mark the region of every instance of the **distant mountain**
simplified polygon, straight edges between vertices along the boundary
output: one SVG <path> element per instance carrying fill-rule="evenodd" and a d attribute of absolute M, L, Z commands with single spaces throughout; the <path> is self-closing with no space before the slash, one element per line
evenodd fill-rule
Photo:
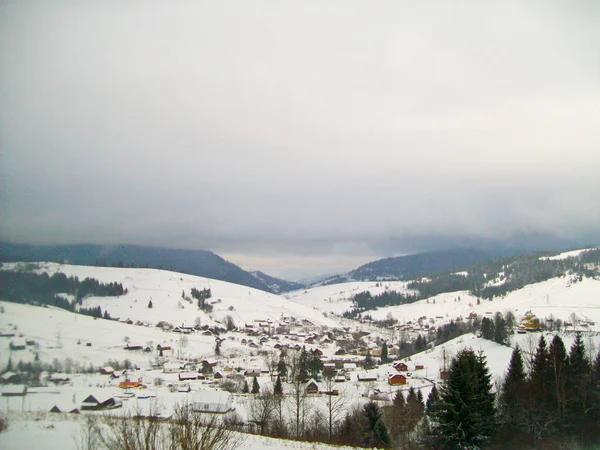
<path fill-rule="evenodd" d="M 476 263 L 498 257 L 500 253 L 467 249 L 459 249 L 446 251 L 430 252 L 382 259 L 365 264 L 354 270 L 345 274 L 335 275 L 315 285 L 328 285 L 353 281 L 394 280 L 406 280 L 427 275 L 433 273 L 448 270 L 460 270 Z"/>
<path fill-rule="evenodd" d="M 368 263 L 350 272 L 349 275 L 352 279 L 359 280 L 394 279 L 409 279 L 429 274 L 435 272 L 450 270 L 458 270 L 482 261 L 490 259 L 497 256 L 483 251 L 467 249 L 460 249 L 458 250 L 433 252 L 387 258 Z"/>
<path fill-rule="evenodd" d="M 277 293 L 297 289 L 296 284 L 270 277 L 260 272 L 261 276 L 256 276 L 225 260 L 213 252 L 202 250 L 184 250 L 128 245 L 116 245 L 108 246 L 81 244 L 77 245 L 43 246 L 20 244 L 0 243 L 0 261 L 42 261 L 59 262 L 79 265 L 157 268 L 210 278 L 247 286 L 273 293 Z"/>
<path fill-rule="evenodd" d="M 306 286 L 300 283 L 285 280 L 270 276 L 260 271 L 249 272 L 257 279 L 261 281 L 266 284 L 270 288 L 270 292 L 279 293 L 287 292 L 303 288 Z"/>

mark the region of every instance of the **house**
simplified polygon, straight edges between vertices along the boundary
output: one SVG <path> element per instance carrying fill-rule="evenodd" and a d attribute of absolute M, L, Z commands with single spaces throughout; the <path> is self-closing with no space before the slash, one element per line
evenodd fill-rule
<path fill-rule="evenodd" d="M 17 373 L 10 371 L 6 372 L 0 376 L 0 383 L 11 383 L 18 379 L 20 377 Z"/>
<path fill-rule="evenodd" d="M 346 371 L 352 370 L 356 370 L 357 368 L 357 367 L 356 363 L 343 363 L 343 369 Z"/>
<path fill-rule="evenodd" d="M 72 407 L 62 408 L 57 405 L 55 405 L 48 411 L 51 413 L 60 413 L 67 412 L 71 414 L 78 414 L 80 413 L 79 409 L 73 406 Z"/>
<path fill-rule="evenodd" d="M 317 383 L 314 379 L 310 379 L 307 383 L 305 387 L 305 392 L 308 394 L 315 394 L 319 392 L 319 387 Z"/>
<path fill-rule="evenodd" d="M 405 385 L 406 383 L 406 376 L 405 376 L 401 374 L 390 374 L 388 377 L 388 384 L 393 386 L 396 385 Z"/>
<path fill-rule="evenodd" d="M 449 375 L 449 372 L 444 370 L 440 370 L 439 375 L 440 379 L 448 379 Z"/>
<path fill-rule="evenodd" d="M 134 388 L 139 388 L 142 384 L 140 378 L 136 381 L 132 381 L 128 379 L 124 380 L 126 381 L 119 382 L 119 388 L 125 389 Z"/>
<path fill-rule="evenodd" d="M 25 396 L 27 393 L 27 388 L 25 385 L 19 384 L 15 384 L 17 385 L 7 385 L 3 387 L 2 392 L 2 396 L 8 397 L 11 396 Z"/>
<path fill-rule="evenodd" d="M 244 375 L 247 377 L 257 377 L 261 375 L 261 369 L 253 368 L 249 368 L 245 370 Z"/>
<path fill-rule="evenodd" d="M 362 381 L 360 382 L 367 381 L 377 381 L 377 377 L 376 374 L 360 373 L 357 376 L 358 381 Z"/>
<path fill-rule="evenodd" d="M 346 377 L 343 375 L 336 375 L 334 379 L 335 382 L 344 382 L 346 381 Z"/>
<path fill-rule="evenodd" d="M 402 362 L 397 362 L 392 366 L 399 372 L 406 372 L 408 371 L 408 367 L 406 363 Z"/>
<path fill-rule="evenodd" d="M 128 343 L 126 347 L 124 347 L 125 350 L 132 351 L 143 350 L 143 346 L 139 345 L 130 345 Z"/>
<path fill-rule="evenodd" d="M 315 356 L 319 357 L 323 356 L 323 351 L 318 348 L 316 348 L 310 352 Z"/>
<path fill-rule="evenodd" d="M 11 340 L 9 346 L 10 350 L 15 351 L 21 350 L 25 350 L 26 348 L 26 342 L 24 339 L 18 338 L 14 338 L 16 339 Z"/>
<path fill-rule="evenodd" d="M 192 402 L 192 410 L 201 413 L 224 414 L 230 411 L 234 410 L 233 401 L 233 397 L 229 392 L 213 390 L 199 390 L 194 396 Z"/>
<path fill-rule="evenodd" d="M 180 364 L 178 363 L 174 363 L 168 362 L 163 364 L 163 373 L 178 373 L 180 370 Z"/>
<path fill-rule="evenodd" d="M 113 409 L 118 408 L 123 406 L 122 400 L 114 397 L 104 396 L 96 394 L 91 394 L 84 399 L 82 403 L 81 410 L 98 410 Z"/>
<path fill-rule="evenodd" d="M 214 374 L 214 379 L 222 379 L 223 377 L 223 376 L 222 372 L 218 371 Z"/>
<path fill-rule="evenodd" d="M 332 375 L 336 373 L 336 367 L 335 363 L 324 363 L 323 368 L 323 374 L 328 375 Z"/>
<path fill-rule="evenodd" d="M 416 363 L 415 366 L 415 370 L 422 370 L 424 369 L 424 365 L 421 363 Z"/>
<path fill-rule="evenodd" d="M 212 368 L 214 368 L 218 363 L 218 361 L 216 360 L 212 360 L 206 359 L 202 361 L 202 365 L 203 369 Z"/>
<path fill-rule="evenodd" d="M 540 323 L 539 319 L 530 311 L 527 311 L 522 319 L 520 324 L 520 328 L 527 330 L 536 330 L 540 329 Z M 566 325 L 566 321 L 564 324 Z"/>
<path fill-rule="evenodd" d="M 67 374 L 63 373 L 50 373 L 47 379 L 50 382 L 54 383 L 55 385 L 60 384 L 66 384 L 70 382 L 70 378 Z"/>
<path fill-rule="evenodd" d="M 189 372 L 187 373 L 179 373 L 178 378 L 181 381 L 192 380 L 196 380 L 198 379 L 198 375 L 197 373 Z"/>
<path fill-rule="evenodd" d="M 110 366 L 107 366 L 100 368 L 100 374 L 107 375 L 111 375 L 114 373 L 114 369 Z"/>

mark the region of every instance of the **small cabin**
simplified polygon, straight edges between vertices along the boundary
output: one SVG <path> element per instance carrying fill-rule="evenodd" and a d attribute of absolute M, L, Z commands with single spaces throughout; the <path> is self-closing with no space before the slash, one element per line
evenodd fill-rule
<path fill-rule="evenodd" d="M 408 367 L 406 363 L 402 362 L 398 362 L 393 365 L 393 367 L 399 372 L 406 372 L 408 371 Z"/>
<path fill-rule="evenodd" d="M 314 379 L 310 379 L 307 383 L 305 387 L 305 392 L 308 394 L 315 394 L 319 392 L 319 387 L 317 383 Z"/>
<path fill-rule="evenodd" d="M 388 384 L 392 386 L 397 385 L 405 385 L 407 380 L 405 375 L 400 374 L 390 374 L 388 378 Z"/>

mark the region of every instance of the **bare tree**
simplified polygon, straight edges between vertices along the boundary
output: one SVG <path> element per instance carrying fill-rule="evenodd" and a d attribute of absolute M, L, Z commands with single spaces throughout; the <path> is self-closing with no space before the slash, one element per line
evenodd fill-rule
<path fill-rule="evenodd" d="M 297 379 L 293 383 L 293 391 L 291 397 L 291 405 L 294 418 L 294 431 L 296 439 L 299 439 L 304 433 L 305 418 L 306 410 L 305 412 L 306 396 L 305 387 L 304 383 Z"/>
<path fill-rule="evenodd" d="M 214 415 L 207 416 L 195 413 L 191 409 L 189 405 L 184 405 L 175 407 L 175 413 L 169 425 L 169 441 L 170 445 L 169 449 L 194 450 L 227 450 L 234 449 L 241 445 L 245 439 L 244 435 L 218 416 Z"/>
<path fill-rule="evenodd" d="M 250 400 L 249 416 L 250 420 L 259 426 L 261 435 L 265 435 L 269 424 L 275 412 L 274 397 L 273 392 L 267 391 L 261 395 Z"/>
<path fill-rule="evenodd" d="M 334 395 L 334 388 L 335 384 L 332 377 L 327 377 L 324 381 L 324 386 L 327 393 L 329 394 L 324 396 L 326 411 L 326 415 L 328 430 L 328 437 L 329 441 L 332 441 L 334 424 L 338 422 L 345 412 L 345 406 L 347 402 L 347 398 L 343 395 L 343 392 L 339 392 Z"/>
<path fill-rule="evenodd" d="M 85 419 L 78 446 L 80 450 L 102 449 L 113 450 L 225 450 L 234 449 L 243 443 L 245 436 L 220 417 L 214 415 L 206 416 L 194 413 L 189 405 L 175 406 L 175 411 L 170 421 L 166 422 L 160 418 L 159 409 L 152 409 L 149 416 L 141 416 L 140 411 L 121 417 L 111 415 L 103 417 L 90 417 Z"/>

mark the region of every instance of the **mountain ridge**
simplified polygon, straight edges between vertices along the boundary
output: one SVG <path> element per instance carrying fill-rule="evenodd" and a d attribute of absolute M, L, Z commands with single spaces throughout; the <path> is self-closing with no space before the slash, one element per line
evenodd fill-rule
<path fill-rule="evenodd" d="M 274 293 L 285 292 L 281 290 L 275 290 L 274 286 L 281 287 L 296 284 L 265 275 L 258 277 L 210 251 L 202 250 L 168 249 L 159 247 L 130 245 L 97 245 L 93 244 L 49 245 L 48 246 L 0 242 L 0 262 L 7 262 L 23 261 L 28 262 L 39 261 L 60 262 L 78 265 L 151 268 L 169 270 L 234 283 Z"/>

